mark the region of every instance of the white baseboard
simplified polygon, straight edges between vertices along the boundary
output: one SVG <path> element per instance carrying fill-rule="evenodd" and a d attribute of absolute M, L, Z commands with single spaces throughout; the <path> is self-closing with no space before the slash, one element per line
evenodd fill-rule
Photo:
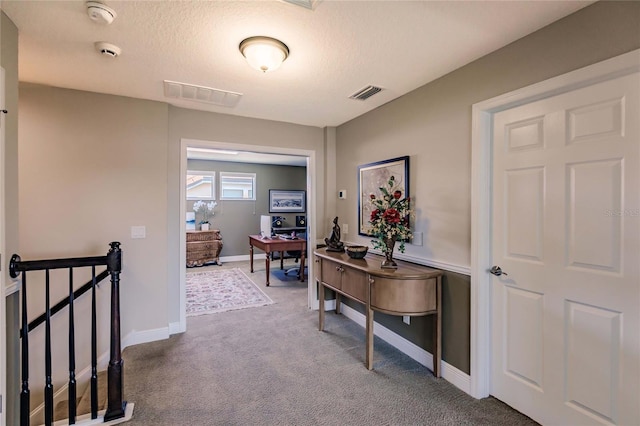
<path fill-rule="evenodd" d="M 221 256 L 220 258 L 220 262 L 223 263 L 227 262 L 244 261 L 249 261 L 251 256 L 247 255 L 235 255 L 233 256 Z M 254 254 L 254 261 L 259 260 L 263 260 L 267 257 L 265 253 L 257 253 L 259 254 Z"/>
<path fill-rule="evenodd" d="M 186 327 L 178 321 L 179 322 L 173 322 L 169 324 L 169 334 L 172 335 L 181 333 L 186 332 Z"/>
<path fill-rule="evenodd" d="M 133 331 L 127 334 L 122 340 L 122 349 L 123 349 L 129 346 L 161 340 L 168 339 L 170 336 L 169 327 L 165 327 L 156 329 L 140 331 Z"/>
<path fill-rule="evenodd" d="M 427 351 L 395 333 L 389 329 L 374 321 L 374 334 L 427 368 L 433 370 L 433 355 Z M 444 361 L 441 361 L 441 377 L 454 385 L 468 394 L 470 394 L 470 376 L 462 371 L 448 364 Z M 365 326 L 365 315 L 350 307 L 341 303 L 341 313 L 346 317 L 352 320 L 364 328 Z M 335 300 L 333 304 L 335 308 Z M 325 302 L 325 306 L 329 303 Z"/>
<path fill-rule="evenodd" d="M 250 260 L 250 256 L 248 254 L 246 255 L 221 256 L 220 259 L 220 263 L 223 264 L 227 262 L 248 261 Z M 256 253 L 258 254 L 254 254 L 254 261 L 261 261 L 265 260 L 267 254 L 263 253 Z"/>
<path fill-rule="evenodd" d="M 473 396 L 471 392 L 470 376 L 462 371 L 452 366 L 444 361 L 441 361 L 442 377 L 446 380 L 466 393 L 471 396 Z"/>
<path fill-rule="evenodd" d="M 12 279 L 14 280 L 10 280 L 10 281 L 4 289 L 4 297 L 7 297 L 12 294 L 18 292 L 21 286 L 21 281 L 17 279 Z"/>
<path fill-rule="evenodd" d="M 335 310 L 336 306 L 336 300 L 334 299 L 330 299 L 332 300 L 325 300 L 324 307 L 325 312 Z"/>

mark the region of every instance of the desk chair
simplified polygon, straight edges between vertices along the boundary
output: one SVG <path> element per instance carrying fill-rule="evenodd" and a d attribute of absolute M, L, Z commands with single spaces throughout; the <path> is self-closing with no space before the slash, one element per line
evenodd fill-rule
<path fill-rule="evenodd" d="M 296 251 L 288 251 L 285 253 L 289 256 L 295 257 L 295 262 L 298 263 L 301 256 L 302 252 L 298 250 Z M 299 275 L 301 274 L 299 273 L 304 273 L 304 271 L 300 272 L 300 267 L 299 265 L 292 268 L 287 269 L 284 274 L 287 276 L 291 273 L 295 272 Z M 299 233 L 297 238 L 302 238 L 306 239 L 307 237 L 306 233 Z M 308 263 L 308 255 L 307 257 L 308 249 L 306 254 L 305 252 L 305 257 L 307 260 L 307 265 Z M 308 246 L 308 240 L 307 242 L 307 248 Z M 305 264 L 305 270 L 307 266 Z"/>

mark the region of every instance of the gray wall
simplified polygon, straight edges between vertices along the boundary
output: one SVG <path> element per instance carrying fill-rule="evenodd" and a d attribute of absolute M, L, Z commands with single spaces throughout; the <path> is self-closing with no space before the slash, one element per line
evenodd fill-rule
<path fill-rule="evenodd" d="M 5 105 L 1 107 L 9 111 L 4 118 L 6 127 L 5 140 L 4 175 L 1 179 L 5 193 L 5 200 L 4 209 L 6 226 L 4 230 L 5 246 L 6 250 L 3 254 L 2 272 L 5 284 L 9 284 L 11 280 L 8 273 L 7 262 L 11 255 L 18 252 L 18 187 L 16 183 L 18 179 L 18 30 L 6 15 L 0 10 L 0 64 L 5 70 Z M 18 376 L 14 373 L 19 371 L 18 325 L 18 294 L 16 293 L 6 298 L 6 328 L 7 344 L 6 353 L 7 391 L 6 400 L 7 405 L 6 420 L 7 424 L 17 424 L 18 402 L 17 393 L 11 393 L 10 390 L 19 388 Z"/>
<path fill-rule="evenodd" d="M 457 70 L 373 111 L 337 127 L 337 180 L 352 194 L 357 194 L 356 177 L 358 165 L 409 154 L 411 169 L 410 185 L 416 213 L 415 229 L 424 233 L 424 246 L 407 246 L 407 254 L 420 263 L 435 264 L 446 269 L 459 270 L 469 268 L 471 252 L 471 147 L 471 109 L 473 104 L 522 87 L 640 48 L 640 2 L 598 2 Z M 443 358 L 464 372 L 469 372 L 469 276 L 448 273 L 444 282 Z M 352 228 L 357 227 L 357 199 L 351 197 L 337 203 L 337 215 Z M 402 335 L 426 348 L 431 345 L 420 337 L 427 333 L 427 323 L 416 322 L 409 327 L 392 327 Z M 349 238 L 357 243 L 368 243 L 369 239 L 353 235 Z"/>
<path fill-rule="evenodd" d="M 20 87 L 20 137 L 19 174 L 20 254 L 24 260 L 37 259 L 105 255 L 111 241 L 121 241 L 123 253 L 123 271 L 121 275 L 120 298 L 122 335 L 125 341 L 139 330 L 151 331 L 166 328 L 168 323 L 166 215 L 167 209 L 167 136 L 166 129 L 168 106 L 163 103 L 22 83 Z M 30 333 L 30 380 L 32 408 L 38 405 L 44 384 L 44 347 L 43 330 L 37 329 Z M 107 286 L 100 289 L 98 297 L 98 354 L 109 353 L 109 295 Z M 80 371 L 90 364 L 90 326 L 81 321 L 76 324 L 76 361 Z M 69 380 L 63 361 L 69 350 L 63 339 L 53 339 L 52 356 L 56 363 L 52 379 L 55 388 Z M 31 320 L 44 311 L 44 292 L 29 291 L 27 316 Z M 52 274 L 51 298 L 54 302 L 64 298 L 67 283 L 64 274 Z M 87 318 L 90 312 L 90 298 L 80 298 L 76 306 L 77 318 Z M 65 318 L 56 316 L 52 324 L 52 333 L 64 335 Z M 146 226 L 146 239 L 131 239 L 131 226 Z M 74 272 L 74 283 L 78 286 L 90 279 L 86 271 Z M 43 282 L 42 275 L 35 273 L 30 279 L 34 290 Z"/>
<path fill-rule="evenodd" d="M 260 234 L 260 215 L 274 215 L 269 212 L 269 189 L 306 190 L 306 167 L 284 166 L 201 160 L 188 160 L 187 166 L 189 170 L 203 171 L 256 173 L 256 200 L 220 200 L 218 196 L 217 203 L 211 223 L 211 229 L 219 229 L 223 238 L 223 249 L 219 256 L 249 255 L 248 234 Z M 288 225 L 295 226 L 295 213 L 277 214 L 284 217 Z M 191 212 L 195 200 L 189 200 L 186 205 L 186 211 Z M 217 195 L 219 193 L 219 174 L 216 174 Z"/>
<path fill-rule="evenodd" d="M 122 325 L 123 337 L 134 330 L 155 329 L 167 324 L 167 271 L 165 265 L 167 256 L 166 221 L 167 201 L 167 138 L 166 129 L 168 106 L 162 103 L 30 84 L 20 84 L 20 156 L 19 160 L 20 198 L 20 254 L 25 259 L 67 257 L 105 254 L 111 241 L 122 242 L 123 266 L 121 293 Z M 131 226 L 146 226 L 146 239 L 131 239 Z M 38 294 L 30 294 L 30 307 L 38 302 Z"/>

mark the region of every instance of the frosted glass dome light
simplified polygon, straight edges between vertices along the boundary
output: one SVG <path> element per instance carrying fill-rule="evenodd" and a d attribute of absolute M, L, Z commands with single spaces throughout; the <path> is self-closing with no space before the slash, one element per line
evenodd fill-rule
<path fill-rule="evenodd" d="M 272 71 L 278 68 L 289 55 L 289 49 L 285 44 L 278 40 L 269 37 L 261 36 L 256 36 L 245 39 L 240 43 L 239 48 L 241 52 L 251 67 L 264 73 Z"/>

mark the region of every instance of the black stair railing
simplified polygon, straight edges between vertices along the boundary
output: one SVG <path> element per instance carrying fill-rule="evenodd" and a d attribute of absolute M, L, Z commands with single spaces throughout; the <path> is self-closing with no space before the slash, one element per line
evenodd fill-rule
<path fill-rule="evenodd" d="M 107 373 L 107 407 L 104 417 L 105 422 L 125 416 L 126 403 L 123 399 L 123 362 L 121 355 L 119 292 L 122 253 L 119 242 L 112 242 L 106 256 L 44 260 L 22 261 L 19 255 L 13 254 L 10 263 L 10 276 L 16 279 L 22 272 L 21 297 L 22 310 L 20 335 L 21 339 L 21 364 L 20 421 L 21 426 L 30 425 L 29 355 L 29 332 L 41 324 L 45 323 L 45 368 L 44 409 L 46 426 L 52 425 L 54 421 L 51 348 L 51 317 L 66 307 L 69 306 L 69 376 L 68 387 L 69 405 L 68 414 L 69 424 L 75 424 L 76 419 L 75 334 L 74 301 L 90 289 L 92 294 L 91 305 L 91 418 L 96 420 L 98 409 L 97 353 L 96 286 L 109 275 L 111 280 L 110 347 L 110 358 Z M 45 271 L 45 312 L 29 324 L 27 312 L 27 271 Z M 69 269 L 69 296 L 51 307 L 50 300 L 50 283 L 49 272 L 53 269 Z M 91 267 L 92 279 L 76 290 L 73 289 L 73 269 L 82 267 Z M 96 266 L 106 266 L 106 270 L 96 276 Z"/>

